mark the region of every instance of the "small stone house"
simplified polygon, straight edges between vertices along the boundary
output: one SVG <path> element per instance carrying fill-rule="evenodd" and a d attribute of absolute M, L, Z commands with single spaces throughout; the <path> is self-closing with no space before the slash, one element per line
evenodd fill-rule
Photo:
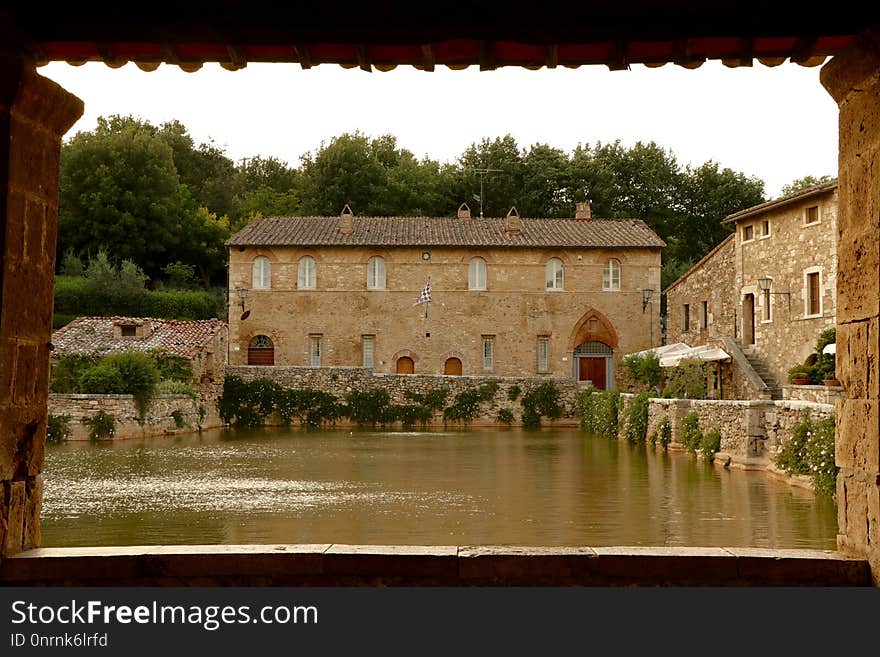
<path fill-rule="evenodd" d="M 227 324 L 219 319 L 186 321 L 146 318 L 114 317 L 80 317 L 54 332 L 52 336 L 53 358 L 74 354 L 101 356 L 126 351 L 163 352 L 181 357 L 191 361 L 195 383 L 207 383 L 222 382 L 226 363 L 228 332 Z"/>
<path fill-rule="evenodd" d="M 367 367 L 378 373 L 502 376 L 562 376 L 605 388 L 615 386 L 621 355 L 659 344 L 660 253 L 664 243 L 642 220 L 595 220 L 589 203 L 582 203 L 572 219 L 522 219 L 514 208 L 503 218 L 475 218 L 464 203 L 452 217 L 358 217 L 346 206 L 339 217 L 274 217 L 257 219 L 229 239 L 230 365 Z"/>
<path fill-rule="evenodd" d="M 684 342 L 693 346 L 728 338 L 741 348 L 744 356 L 775 395 L 786 381 L 789 369 L 803 362 L 813 352 L 820 331 L 835 326 L 837 299 L 837 180 L 763 203 L 728 216 L 723 221 L 734 228 L 734 232 L 698 263 L 665 290 L 667 301 L 667 343 Z"/>

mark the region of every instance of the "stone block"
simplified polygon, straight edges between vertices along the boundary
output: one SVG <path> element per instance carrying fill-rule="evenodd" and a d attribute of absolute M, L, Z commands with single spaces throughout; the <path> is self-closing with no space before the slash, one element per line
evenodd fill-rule
<path fill-rule="evenodd" d="M 880 475 L 880 417 L 877 400 L 865 400 L 845 399 L 840 403 L 835 438 L 835 461 L 838 466 L 871 475 Z"/>
<path fill-rule="evenodd" d="M 19 343 L 16 364 L 15 380 L 13 390 L 13 401 L 16 405 L 33 403 L 38 369 L 42 367 L 48 367 L 48 363 L 38 363 L 39 350 L 35 344 L 23 344 Z M 2 311 L 6 313 L 6 307 Z"/>
<path fill-rule="evenodd" d="M 6 534 L 3 549 L 3 555 L 9 555 L 16 554 L 22 550 L 24 523 L 26 507 L 26 483 L 22 481 L 7 481 L 2 484 L 7 501 L 6 518 Z"/>
<path fill-rule="evenodd" d="M 877 317 L 864 321 L 840 323 L 837 327 L 837 344 L 836 373 L 850 399 L 877 399 L 880 395 L 880 324 Z"/>
<path fill-rule="evenodd" d="M 737 577 L 736 559 L 731 553 L 721 548 L 668 547 L 595 547 L 598 558 L 598 576 L 603 583 L 612 584 L 622 581 L 632 584 L 651 586 L 718 585 L 733 583 Z"/>
<path fill-rule="evenodd" d="M 433 579 L 458 578 L 458 548 L 454 546 L 382 546 L 360 545 L 333 545 L 324 554 L 324 571 L 327 576 L 358 577 L 399 577 Z"/>
<path fill-rule="evenodd" d="M 877 71 L 880 67 L 880 31 L 876 27 L 865 31 L 860 35 L 845 49 L 823 66 L 820 73 L 820 79 L 821 83 L 838 104 L 844 102 L 855 88 L 861 88 L 875 76 Z"/>
<path fill-rule="evenodd" d="M 870 580 L 868 564 L 862 559 L 847 558 L 835 552 L 827 551 L 797 550 L 784 550 L 732 547 L 725 549 L 736 557 L 738 585 L 772 586 L 803 586 L 807 585 L 830 586 L 866 586 Z"/>
<path fill-rule="evenodd" d="M 43 486 L 43 481 L 41 475 L 37 475 L 28 479 L 26 483 L 26 498 L 22 545 L 22 549 L 27 550 L 39 547 L 41 543 L 41 529 L 40 518 L 42 506 Z"/>
<path fill-rule="evenodd" d="M 462 579 L 469 580 L 483 580 L 514 584 L 518 580 L 542 581 L 547 582 L 554 580 L 577 580 L 582 583 L 590 580 L 598 572 L 598 559 L 595 551 L 587 547 L 549 547 L 478 546 L 459 548 L 459 572 Z"/>

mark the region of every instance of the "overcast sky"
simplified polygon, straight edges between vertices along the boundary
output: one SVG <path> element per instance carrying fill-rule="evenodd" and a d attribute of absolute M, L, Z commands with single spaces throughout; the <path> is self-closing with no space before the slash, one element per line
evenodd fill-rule
<path fill-rule="evenodd" d="M 368 135 L 395 134 L 401 147 L 443 161 L 453 161 L 471 142 L 511 133 L 523 148 L 540 141 L 569 151 L 579 143 L 620 140 L 626 145 L 651 140 L 673 151 L 681 163 L 698 164 L 710 160 L 765 180 L 767 196 L 777 196 L 783 184 L 806 175 L 837 175 L 837 107 L 819 83 L 819 69 L 792 65 L 729 69 L 717 62 L 708 62 L 695 71 L 669 65 L 654 70 L 635 64 L 630 71 L 611 72 L 601 66 L 535 71 L 513 68 L 481 73 L 475 66 L 463 71 L 440 69 L 430 74 L 404 66 L 384 74 L 324 65 L 307 70 L 284 64 L 251 64 L 244 70 L 230 72 L 210 63 L 194 74 L 166 65 L 148 74 L 130 64 L 115 70 L 96 62 L 77 67 L 55 62 L 39 70 L 85 101 L 85 114 L 69 134 L 94 128 L 98 115 L 133 114 L 157 124 L 176 117 L 198 141 L 214 140 L 234 160 L 254 155 L 275 156 L 297 166 L 301 155 L 342 132 L 358 130 Z"/>

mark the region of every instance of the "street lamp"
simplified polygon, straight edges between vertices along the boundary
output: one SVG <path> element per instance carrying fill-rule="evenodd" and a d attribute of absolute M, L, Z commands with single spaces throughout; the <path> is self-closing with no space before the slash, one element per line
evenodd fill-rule
<path fill-rule="evenodd" d="M 652 289 L 643 289 L 642 294 L 643 314 L 646 308 L 649 304 L 651 300 L 654 290 Z"/>
<path fill-rule="evenodd" d="M 791 297 L 790 292 L 775 292 L 771 291 L 773 279 L 765 275 L 757 280 L 758 288 L 764 293 L 786 295 L 788 303 L 788 308 L 790 312 Z"/>
<path fill-rule="evenodd" d="M 246 288 L 237 288 L 236 291 L 240 300 L 241 310 L 242 310 L 241 321 L 245 320 L 249 316 L 250 312 L 245 310 L 246 302 L 249 290 Z"/>

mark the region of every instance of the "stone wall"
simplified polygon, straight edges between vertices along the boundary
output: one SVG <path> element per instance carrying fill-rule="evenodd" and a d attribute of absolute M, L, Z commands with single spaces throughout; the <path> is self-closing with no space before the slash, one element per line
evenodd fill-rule
<path fill-rule="evenodd" d="M 401 375 L 376 373 L 367 368 L 353 367 L 329 367 L 317 368 L 286 366 L 265 367 L 257 366 L 227 366 L 227 375 L 236 375 L 247 381 L 264 378 L 289 388 L 313 388 L 322 390 L 343 399 L 351 392 L 381 388 L 388 391 L 392 404 L 403 404 L 412 403 L 405 395 L 406 391 L 421 394 L 443 387 L 449 388 L 448 402 L 452 402 L 456 394 L 464 390 L 473 388 L 489 381 L 496 381 L 499 387 L 492 402 L 481 404 L 481 415 L 473 424 L 486 425 L 498 425 L 497 412 L 503 408 L 511 409 L 518 424 L 522 409 L 519 398 L 514 401 L 508 400 L 508 391 L 514 386 L 518 386 L 523 394 L 536 385 L 549 381 L 553 382 L 560 392 L 560 399 L 564 409 L 565 425 L 576 421 L 574 410 L 579 390 L 577 382 L 569 378 L 460 376 L 432 375 Z M 436 419 L 442 423 L 442 416 Z"/>
<path fill-rule="evenodd" d="M 785 385 L 781 386 L 783 399 L 798 401 L 808 401 L 817 403 L 834 405 L 837 401 L 844 399 L 845 395 L 842 387 L 838 386 L 807 386 Z"/>
<path fill-rule="evenodd" d="M 200 401 L 185 395 L 160 395 L 153 400 L 142 425 L 138 420 L 138 412 L 132 395 L 110 395 L 56 394 L 49 394 L 48 413 L 55 415 L 67 415 L 72 433 L 70 440 L 88 440 L 90 429 L 83 421 L 102 411 L 114 418 L 116 431 L 115 439 L 137 438 L 196 430 L 200 427 L 205 428 L 221 426 L 216 410 L 203 406 L 205 415 L 200 417 Z M 171 414 L 180 411 L 184 427 L 178 427 L 177 422 Z"/>
<path fill-rule="evenodd" d="M 587 249 L 577 250 L 450 248 L 385 248 L 378 252 L 369 248 L 231 248 L 229 270 L 230 308 L 240 308 L 236 288 L 249 288 L 246 304 L 249 315 L 243 322 L 238 311 L 230 314 L 230 365 L 246 365 L 250 340 L 260 334 L 270 338 L 274 346 L 274 365 L 309 366 L 311 338 L 321 338 L 321 366 L 363 366 L 363 336 L 373 337 L 373 366 L 376 372 L 395 373 L 398 359 L 405 355 L 415 362 L 415 374 L 443 374 L 447 359 L 459 358 L 464 375 L 491 376 L 574 376 L 577 363 L 572 351 L 580 344 L 595 340 L 609 345 L 614 351 L 613 368 L 620 371 L 620 356 L 660 344 L 659 305 L 654 301 L 643 311 L 642 289 L 660 289 L 660 254 L 658 249 Z M 366 290 L 367 262 L 374 254 L 385 258 L 387 277 L 386 289 Z M 316 260 L 316 290 L 297 289 L 297 262 L 306 254 Z M 252 263 L 257 256 L 266 256 L 271 262 L 271 289 L 251 289 Z M 487 261 L 487 290 L 468 290 L 468 262 L 477 255 Z M 564 291 L 546 291 L 546 262 L 552 256 L 564 261 Z M 620 260 L 620 290 L 603 291 L 603 267 L 611 257 Z M 549 339 L 548 371 L 538 371 L 538 339 Z M 484 367 L 482 337 L 494 337 L 494 360 L 490 369 Z M 429 308 L 413 305 L 427 280 L 431 281 L 433 300 Z"/>
<path fill-rule="evenodd" d="M 683 342 L 692 346 L 705 344 L 711 336 L 735 336 L 735 296 L 732 292 L 735 285 L 735 235 L 730 235 L 675 282 L 665 290 L 667 301 L 667 319 L 666 340 L 667 344 Z M 701 305 L 705 301 L 708 307 L 707 328 L 701 326 Z M 685 331 L 684 308 L 688 304 L 689 329 Z"/>
<path fill-rule="evenodd" d="M 648 436 L 657 431 L 658 424 L 666 417 L 670 420 L 672 431 L 672 448 L 680 448 L 681 420 L 692 411 L 698 415 L 700 429 L 704 432 L 716 427 L 721 435 L 721 448 L 719 454 L 724 460 L 729 456 L 733 465 L 774 470 L 773 462 L 780 449 L 791 436 L 793 427 L 804 418 L 807 413 L 815 420 L 834 415 L 833 405 L 801 401 L 777 400 L 696 400 L 651 398 L 648 409 Z M 620 437 L 623 438 L 623 416 L 631 405 L 634 395 L 624 393 L 621 397 L 620 412 L 621 422 Z"/>

